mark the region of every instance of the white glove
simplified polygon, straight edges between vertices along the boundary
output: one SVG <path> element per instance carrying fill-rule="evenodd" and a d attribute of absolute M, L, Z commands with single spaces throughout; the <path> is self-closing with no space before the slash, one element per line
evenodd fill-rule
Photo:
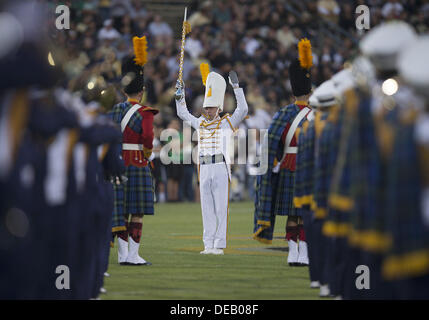
<path fill-rule="evenodd" d="M 149 161 L 153 161 L 155 158 L 155 154 L 156 153 L 152 152 L 148 160 Z"/>
<path fill-rule="evenodd" d="M 230 71 L 229 74 L 229 78 L 228 76 L 229 82 L 234 89 L 240 88 L 239 87 L 239 82 L 237 74 L 235 71 Z"/>
<path fill-rule="evenodd" d="M 175 88 L 176 88 L 175 97 L 175 99 L 179 101 L 182 100 L 185 96 L 185 94 L 184 83 L 182 83 L 178 80 L 177 80 Z"/>

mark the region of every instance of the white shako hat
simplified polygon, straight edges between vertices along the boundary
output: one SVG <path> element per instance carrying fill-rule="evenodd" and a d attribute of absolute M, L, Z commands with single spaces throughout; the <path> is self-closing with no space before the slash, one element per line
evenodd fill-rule
<path fill-rule="evenodd" d="M 415 42 L 402 51 L 398 59 L 398 71 L 403 80 L 418 91 L 426 96 L 429 96 L 429 62 L 428 58 L 429 46 L 429 36 L 423 36 L 418 38 Z"/>
<path fill-rule="evenodd" d="M 210 107 L 218 107 L 222 112 L 223 110 L 224 100 L 226 88 L 226 82 L 224 78 L 219 74 L 215 72 L 210 72 L 207 77 L 206 84 L 205 95 L 203 104 L 203 108 Z"/>
<path fill-rule="evenodd" d="M 369 31 L 367 35 L 363 37 L 360 43 L 360 49 L 362 53 L 370 59 L 376 69 L 382 71 L 394 71 L 397 67 L 397 59 L 400 51 L 416 40 L 417 35 L 414 29 L 408 24 L 402 21 L 392 21 L 380 24 Z"/>
<path fill-rule="evenodd" d="M 345 68 L 347 69 L 343 69 L 332 76 L 331 80 L 333 83 L 337 91 L 337 95 L 340 96 L 348 89 L 352 87 L 353 87 L 354 83 L 351 70 L 350 68 Z"/>
<path fill-rule="evenodd" d="M 324 82 L 323 82 L 320 86 L 316 88 L 312 96 L 313 96 L 317 99 L 319 108 L 328 107 L 333 105 L 337 103 L 338 99 L 337 101 L 338 92 L 332 80 L 328 80 Z"/>
<path fill-rule="evenodd" d="M 313 92 L 312 94 L 309 98 L 309 105 L 312 107 L 317 108 L 319 107 L 319 103 L 318 100 L 314 94 Z M 317 89 L 318 88 L 314 89 L 317 90 Z"/>

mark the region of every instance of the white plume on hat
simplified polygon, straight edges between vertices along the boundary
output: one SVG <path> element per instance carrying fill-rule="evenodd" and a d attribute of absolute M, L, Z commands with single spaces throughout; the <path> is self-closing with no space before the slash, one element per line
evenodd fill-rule
<path fill-rule="evenodd" d="M 222 112 L 223 110 L 224 100 L 226 88 L 226 82 L 224 78 L 219 74 L 215 72 L 210 72 L 207 77 L 206 84 L 205 95 L 204 99 L 203 108 L 210 107 L 218 107 Z"/>
<path fill-rule="evenodd" d="M 379 25 L 374 28 L 361 40 L 360 45 L 361 52 L 371 60 L 375 67 L 379 70 L 396 70 L 396 62 L 399 52 L 416 40 L 417 34 L 412 26 L 402 21 L 393 21 L 385 23 Z"/>

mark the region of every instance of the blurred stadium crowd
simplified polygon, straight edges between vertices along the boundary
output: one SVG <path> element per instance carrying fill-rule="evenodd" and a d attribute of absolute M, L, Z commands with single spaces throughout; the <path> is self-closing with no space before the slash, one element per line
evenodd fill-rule
<path fill-rule="evenodd" d="M 289 1 L 271 0 L 251 1 L 247 0 L 229 1 L 221 0 L 216 1 L 191 1 L 188 15 L 192 31 L 187 39 L 184 72 L 188 103 L 193 109 L 193 114 L 199 114 L 204 92 L 198 67 L 201 62 L 208 62 L 211 68 L 224 75 L 233 68 L 239 74 L 250 107 L 249 118 L 243 123 L 244 128 L 267 129 L 274 113 L 281 107 L 291 102 L 292 96 L 287 67 L 297 54 L 296 45 L 299 38 L 306 37 L 312 41 L 315 68 L 311 69 L 314 86 L 319 85 L 343 67 L 344 62 L 353 57 L 360 34 L 355 25 L 356 16 L 355 9 L 360 3 L 370 7 L 370 23 L 372 27 L 384 21 L 396 18 L 410 22 L 420 34 L 426 32 L 429 24 L 429 0 L 397 0 L 347 0 Z M 132 49 L 132 37 L 146 35 L 149 45 L 149 61 L 145 68 L 146 104 L 161 110 L 155 121 L 155 153 L 165 142 L 160 142 L 160 132 L 166 128 L 180 129 L 182 125 L 176 118 L 173 99 L 174 87 L 178 72 L 178 54 L 180 49 L 179 30 L 175 33 L 172 26 L 165 22 L 161 16 L 148 10 L 142 0 L 114 0 L 62 1 L 47 1 L 53 9 L 58 5 L 67 4 L 71 10 L 71 30 L 56 30 L 54 37 L 58 48 L 64 48 L 63 52 L 69 88 L 73 91 L 82 90 L 89 100 L 98 99 L 107 110 L 124 98 L 120 88 L 120 62 Z M 193 165 L 163 165 L 158 158 L 155 162 L 157 201 L 191 201 L 198 200 L 196 181 L 197 172 Z M 231 201 L 254 197 L 254 178 L 248 174 L 251 168 L 241 165 L 235 165 L 231 191 Z M 225 112 L 231 112 L 236 106 L 231 92 L 227 92 L 225 100 Z M 180 29 L 182 12 L 176 26 Z M 193 184 L 182 183 L 193 180 Z"/>

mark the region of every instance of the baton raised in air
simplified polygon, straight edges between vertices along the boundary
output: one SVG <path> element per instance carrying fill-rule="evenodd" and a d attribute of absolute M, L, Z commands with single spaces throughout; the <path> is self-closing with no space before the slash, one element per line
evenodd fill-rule
<path fill-rule="evenodd" d="M 191 26 L 187 21 L 187 7 L 185 7 L 184 18 L 182 28 L 182 34 L 181 47 L 180 56 L 179 69 L 179 73 L 178 82 L 183 85 L 183 71 L 184 55 L 184 51 L 186 34 L 187 34 L 192 31 L 191 30 Z"/>

